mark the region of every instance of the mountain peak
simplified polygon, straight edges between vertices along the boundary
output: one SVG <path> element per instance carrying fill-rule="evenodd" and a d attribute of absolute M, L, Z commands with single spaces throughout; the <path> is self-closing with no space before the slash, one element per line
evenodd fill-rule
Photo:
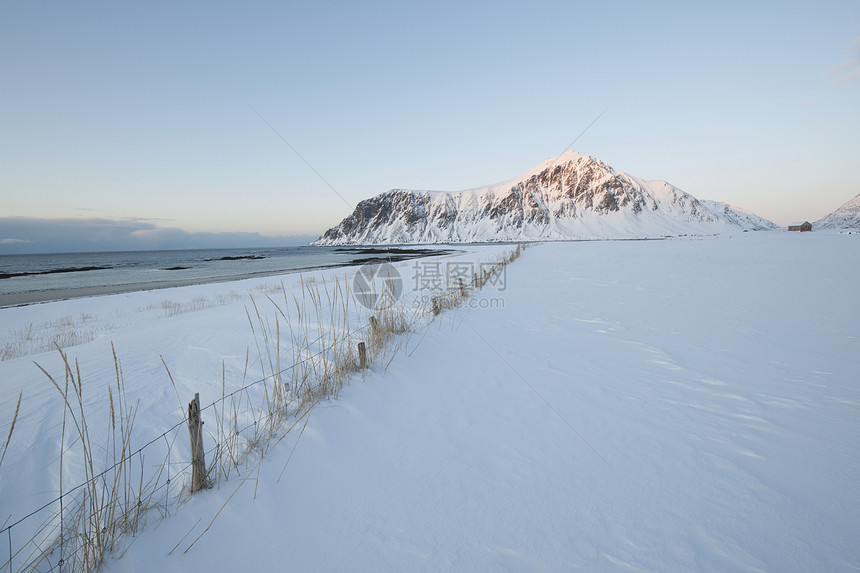
<path fill-rule="evenodd" d="M 567 164 L 586 164 L 590 163 L 604 165 L 600 161 L 588 155 L 582 154 L 573 150 L 568 150 L 559 155 L 548 158 L 523 173 L 508 180 L 492 184 L 457 192 L 440 192 L 436 191 L 433 193 L 466 193 L 483 191 L 500 188 L 506 188 L 540 174 L 550 169 Z"/>
<path fill-rule="evenodd" d="M 537 240 L 648 238 L 682 234 L 706 234 L 776 227 L 771 223 L 760 218 L 735 216 L 728 206 L 701 203 L 694 197 L 664 181 L 647 181 L 615 170 L 596 158 L 570 150 L 538 164 L 519 176 L 504 182 L 457 192 L 423 191 L 396 189 L 360 202 L 353 213 L 323 235 L 314 244 L 440 243 Z"/>
<path fill-rule="evenodd" d="M 556 165 L 574 162 L 592 162 L 601 164 L 603 163 L 589 155 L 582 154 L 574 150 L 566 150 L 557 156 L 549 158 L 538 164 L 532 169 L 546 169 Z"/>

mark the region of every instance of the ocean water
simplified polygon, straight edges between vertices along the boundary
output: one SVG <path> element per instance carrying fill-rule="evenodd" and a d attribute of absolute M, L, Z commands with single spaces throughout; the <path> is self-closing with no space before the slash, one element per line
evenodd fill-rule
<path fill-rule="evenodd" d="M 0 295 L 54 291 L 103 286 L 139 285 L 144 290 L 147 284 L 169 281 L 204 281 L 237 278 L 247 275 L 270 274 L 349 264 L 358 259 L 360 251 L 348 248 L 299 246 L 267 249 L 219 249 L 23 255 L 0 255 Z"/>

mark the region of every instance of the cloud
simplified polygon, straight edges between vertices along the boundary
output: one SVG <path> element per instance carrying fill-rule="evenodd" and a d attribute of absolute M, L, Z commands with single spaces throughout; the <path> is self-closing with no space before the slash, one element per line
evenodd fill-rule
<path fill-rule="evenodd" d="M 82 252 L 142 250 L 197 249 L 211 248 L 272 247 L 306 244 L 317 236 L 298 235 L 269 237 L 255 232 L 190 232 L 171 227 L 160 227 L 150 221 L 137 219 L 121 220 L 98 218 L 62 218 L 0 217 L 0 254 L 25 254 L 55 252 Z"/>
<path fill-rule="evenodd" d="M 849 42 L 846 47 L 850 53 L 850 59 L 830 68 L 836 83 L 843 85 L 860 81 L 860 35 Z"/>

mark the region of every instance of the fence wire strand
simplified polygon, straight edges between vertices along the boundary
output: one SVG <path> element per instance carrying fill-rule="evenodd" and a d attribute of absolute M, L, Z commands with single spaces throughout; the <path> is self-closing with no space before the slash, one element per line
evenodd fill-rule
<path fill-rule="evenodd" d="M 87 480 L 69 489 L 27 514 L 0 529 L 0 535 L 6 534 L 9 551 L 9 560 L 2 564 L 2 568 L 14 572 L 14 561 L 29 544 L 35 543 L 34 553 L 22 565 L 29 570 L 37 570 L 39 561 L 46 560 L 50 571 L 58 570 L 62 571 L 64 565 L 86 547 L 82 543 L 74 550 L 66 555 L 63 545 L 64 535 L 60 535 L 60 555 L 56 564 L 52 564 L 48 558 L 55 550 L 42 550 L 32 538 L 16 551 L 13 550 L 12 533 L 14 528 L 58 503 L 62 502 L 82 489 L 101 480 L 107 489 L 106 476 L 138 456 L 141 462 L 141 483 L 143 483 L 143 451 L 163 439 L 167 447 L 166 465 L 167 469 L 167 479 L 162 482 L 156 477 L 156 484 L 146 496 L 151 501 L 159 491 L 165 489 L 164 511 L 168 512 L 170 505 L 170 483 L 178 475 L 186 475 L 191 468 L 194 462 L 183 460 L 176 462 L 171 461 L 173 443 L 167 438 L 189 422 L 186 414 L 183 419 L 110 466 Z M 278 381 L 282 375 L 290 371 L 326 354 L 329 350 L 323 349 L 307 356 L 278 371 L 266 375 L 224 395 L 199 410 L 201 413 L 217 406 L 257 385 L 270 381 Z M 222 447 L 227 448 L 227 440 L 240 436 L 250 429 L 258 426 L 259 419 L 227 435 L 215 439 L 216 444 L 204 454 L 211 455 Z M 341 333 L 335 332 L 332 344 L 335 345 L 352 338 L 371 327 L 370 323 L 353 330 L 347 329 Z M 321 334 L 311 342 L 305 342 L 304 347 L 311 348 L 333 332 L 320 328 Z M 144 487 L 137 494 L 135 532 L 139 521 Z M 441 295 L 463 292 L 463 284 L 442 289 Z M 39 536 L 49 527 L 55 516 L 50 516 L 36 531 Z M 499 272 L 507 264 L 507 260 L 495 267 L 493 273 Z M 422 298 L 415 294 L 411 303 L 417 307 Z M 171 465 L 183 464 L 180 470 L 171 473 Z M 116 528 L 119 520 L 109 523 L 110 528 Z M 33 558 L 41 554 L 36 564 L 32 563 Z M 468 286 L 472 288 L 472 292 L 478 288 L 477 284 Z M 53 528 L 63 527 L 62 521 Z M 49 538 L 52 531 L 45 538 Z"/>
<path fill-rule="evenodd" d="M 23 546 L 17 551 L 13 551 L 12 538 L 12 530 L 17 526 L 55 505 L 62 502 L 80 490 L 99 481 L 105 482 L 106 476 L 130 461 L 136 456 L 142 456 L 143 451 L 162 439 L 168 444 L 167 467 L 171 466 L 170 457 L 173 449 L 166 437 L 188 423 L 187 415 L 181 420 L 159 435 L 151 439 L 135 450 L 91 478 L 65 491 L 61 494 L 13 522 L 0 529 L 0 535 L 6 534 L 9 547 L 9 559 L 1 567 L 12 569 L 14 560 L 27 545 Z M 299 360 L 280 370 L 253 381 L 215 400 L 201 409 L 202 413 L 253 387 L 265 382 L 278 380 L 285 373 L 325 354 L 327 350 L 321 350 Z M 342 342 L 366 330 L 371 325 L 367 324 L 355 330 L 349 330 L 341 336 L 335 335 L 334 344 Z M 153 497 L 159 490 L 169 488 L 170 480 L 168 468 L 168 479 L 153 489 L 148 497 Z M 258 425 L 257 420 L 236 431 L 232 436 L 238 436 Z M 84 546 L 80 546 L 70 554 L 63 555 L 62 547 L 60 560 L 67 562 L 69 558 L 74 557 Z M 323 332 L 306 346 L 311 347 L 330 334 L 330 332 Z M 189 460 L 177 474 L 184 474 L 191 468 L 192 464 Z M 206 453 L 210 454 L 224 444 L 219 442 Z M 170 505 L 168 491 L 165 498 L 165 509 Z M 51 519 L 36 531 L 44 531 Z M 54 566 L 49 563 L 52 571 Z"/>

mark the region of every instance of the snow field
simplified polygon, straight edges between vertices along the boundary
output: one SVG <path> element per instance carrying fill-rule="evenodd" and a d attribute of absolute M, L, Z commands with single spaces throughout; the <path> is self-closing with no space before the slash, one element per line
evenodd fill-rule
<path fill-rule="evenodd" d="M 235 479 L 198 495 L 141 531 L 106 567 L 106 571 L 267 569 L 348 570 L 685 571 L 848 571 L 860 567 L 860 446 L 858 366 L 860 311 L 854 297 L 860 273 L 860 247 L 853 235 L 749 233 L 743 235 L 651 241 L 548 243 L 531 247 L 508 269 L 502 307 L 449 309 L 405 335 L 395 354 L 313 409 L 302 432 L 291 432 L 243 486 Z M 146 307 L 150 292 L 103 304 L 117 326 L 110 334 L 123 361 L 129 393 L 141 402 L 141 429 L 161 429 L 158 415 L 177 403 L 159 361 L 151 365 L 151 355 L 164 354 L 183 397 L 196 390 L 220 395 L 221 363 L 236 377 L 251 339 L 242 302 L 151 320 L 123 314 L 123 309 Z M 19 491 L 50 490 L 35 470 L 52 465 L 57 445 L 34 438 L 12 452 L 0 472 L 0 507 L 16 505 Z M 21 387 L 27 388 L 24 405 L 52 400 L 51 393 L 7 381 L 33 378 L 30 360 L 1 361 L 0 419 L 6 420 Z M 72 350 L 110 377 L 103 337 Z M 23 428 L 57 425 L 43 410 L 30 408 Z M 91 299 L 57 306 L 50 312 L 88 313 Z M 28 321 L 26 308 L 0 311 L 11 320 Z M 146 374 L 149 384 L 134 387 L 130 372 Z M 185 287 L 170 296 L 198 296 L 198 287 Z"/>
<path fill-rule="evenodd" d="M 115 401 L 119 395 L 111 346 L 116 347 L 128 403 L 134 411 L 135 425 L 130 451 L 169 430 L 140 456 L 134 455 L 129 471 L 136 487 L 142 469 L 147 484 L 156 475 L 160 481 L 144 486 L 143 501 L 150 514 L 170 512 L 186 494 L 188 447 L 182 423 L 186 402 L 199 391 L 206 406 L 226 394 L 229 400 L 208 412 L 209 447 L 215 441 L 229 446 L 226 457 L 253 465 L 253 458 L 243 461 L 248 441 L 258 445 L 268 437 L 266 409 L 279 397 L 274 381 L 254 382 L 282 370 L 293 413 L 312 403 L 319 388 L 308 389 L 309 379 L 349 374 L 349 368 L 333 373 L 334 358 L 353 359 L 355 336 L 365 336 L 371 360 L 384 343 L 387 313 L 376 313 L 381 327 L 367 340 L 369 311 L 347 299 L 355 268 L 335 270 L 110 296 L 3 309 L 5 334 L 0 343 L 17 351 L 0 365 L 3 378 L 0 408 L 6 428 L 12 423 L 19 392 L 23 399 L 0 482 L 3 528 L 13 523 L 13 563 L 15 570 L 56 540 L 59 504 L 51 503 L 61 492 L 59 476 L 63 400 L 38 364 L 63 387 L 64 367 L 60 353 L 43 351 L 53 336 L 82 343 L 66 350 L 74 380 L 80 379 L 88 429 L 96 454 L 95 474 L 121 458 L 108 443 L 110 402 L 107 388 L 112 387 Z M 63 459 L 65 493 L 94 472 L 81 456 L 81 445 L 70 416 Z M 502 257 L 502 247 L 476 248 L 466 258 L 473 264 Z M 64 557 L 66 569 L 71 566 L 68 540 L 65 551 L 56 550 L 36 569 L 48 568 Z M 402 301 L 410 315 L 419 316 L 416 293 L 406 292 Z M 79 491 L 65 499 L 66 520 L 83 493 Z M 224 440 L 224 431 L 234 429 L 251 433 Z M 17 520 L 45 504 L 49 507 L 19 524 Z M 92 330 L 94 336 L 67 336 L 83 328 Z M 236 472 L 229 467 L 212 477 L 234 477 Z M 301 374 L 301 383 L 289 387 L 291 375 Z M 111 482 L 117 471 L 110 471 L 101 481 Z M 408 277 L 408 262 L 403 262 L 400 272 Z M 344 357 L 332 356 L 347 349 Z"/>

